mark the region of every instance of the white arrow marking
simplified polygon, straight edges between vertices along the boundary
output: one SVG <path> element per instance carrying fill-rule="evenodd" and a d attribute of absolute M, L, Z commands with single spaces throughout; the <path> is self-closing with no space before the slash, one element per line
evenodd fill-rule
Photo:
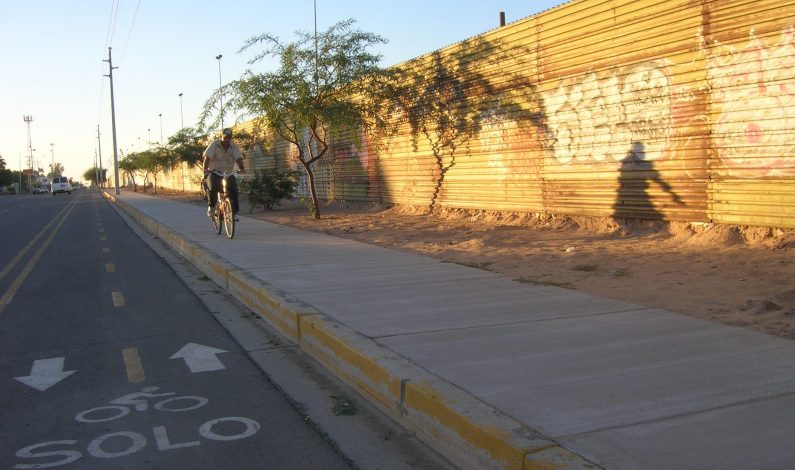
<path fill-rule="evenodd" d="M 218 354 L 228 352 L 224 350 L 198 344 L 194 343 L 188 343 L 169 359 L 174 359 L 183 358 L 192 373 L 220 370 L 226 368 L 216 356 Z"/>
<path fill-rule="evenodd" d="M 63 371 L 64 367 L 65 357 L 54 358 L 35 360 L 29 376 L 15 377 L 15 379 L 27 385 L 40 391 L 44 391 L 76 372 L 77 371 Z"/>

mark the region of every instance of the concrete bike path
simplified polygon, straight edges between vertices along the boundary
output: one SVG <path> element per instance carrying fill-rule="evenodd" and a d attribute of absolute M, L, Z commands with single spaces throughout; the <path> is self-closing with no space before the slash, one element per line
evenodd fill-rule
<path fill-rule="evenodd" d="M 214 233 L 202 207 L 124 191 L 120 196 L 105 195 L 212 278 L 391 416 L 461 468 L 519 468 L 700 469 L 795 469 L 795 342 L 664 311 L 588 295 L 567 289 L 520 283 L 502 275 L 403 252 L 242 217 L 233 241 Z"/>

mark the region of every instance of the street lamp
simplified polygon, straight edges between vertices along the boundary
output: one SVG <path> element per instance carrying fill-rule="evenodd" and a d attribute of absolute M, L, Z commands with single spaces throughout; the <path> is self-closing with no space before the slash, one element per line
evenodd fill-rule
<path fill-rule="evenodd" d="M 184 124 L 183 105 L 183 101 L 182 96 L 183 98 L 183 93 L 179 93 L 180 103 L 180 107 L 181 125 L 181 129 L 184 129 Z"/>
<path fill-rule="evenodd" d="M 151 143 L 152 145 L 151 136 L 151 128 L 148 128 L 148 141 L 149 149 L 151 149 Z"/>
<path fill-rule="evenodd" d="M 163 128 L 162 113 L 159 114 L 160 122 L 160 138 L 161 136 L 160 142 L 161 148 L 164 144 L 163 135 Z"/>
<path fill-rule="evenodd" d="M 220 54 L 215 57 L 218 61 L 219 79 L 220 108 L 221 128 L 222 130 L 223 128 L 223 99 L 222 83 L 221 76 L 221 61 L 222 55 Z"/>

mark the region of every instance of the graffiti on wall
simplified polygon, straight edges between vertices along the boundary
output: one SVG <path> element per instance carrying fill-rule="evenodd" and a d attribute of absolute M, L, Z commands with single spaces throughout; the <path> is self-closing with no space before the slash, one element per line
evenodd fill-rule
<path fill-rule="evenodd" d="M 793 43 L 794 29 L 790 26 L 782 31 L 775 44 L 768 44 L 757 36 L 752 28 L 746 44 L 739 50 L 714 41 L 708 51 L 708 68 L 714 108 L 721 111 L 714 126 L 715 134 L 714 140 L 717 154 L 731 175 L 745 177 L 769 176 L 795 173 L 795 141 L 791 138 L 795 127 L 795 47 Z"/>
<path fill-rule="evenodd" d="M 605 72 L 592 72 L 584 76 L 563 80 L 554 91 L 543 95 L 548 133 L 547 143 L 557 161 L 562 164 L 603 162 L 612 163 L 621 161 L 633 147 L 633 142 L 644 142 L 644 153 L 635 156 L 641 160 L 654 160 L 662 157 L 672 128 L 672 94 L 665 60 L 654 60 Z"/>

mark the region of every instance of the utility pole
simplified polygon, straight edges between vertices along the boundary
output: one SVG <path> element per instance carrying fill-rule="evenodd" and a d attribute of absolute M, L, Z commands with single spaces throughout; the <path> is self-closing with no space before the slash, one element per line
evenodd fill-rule
<path fill-rule="evenodd" d="M 114 162 L 115 192 L 116 195 L 120 195 L 118 169 L 118 161 L 117 138 L 116 133 L 115 108 L 113 86 L 113 77 L 112 72 L 114 68 L 119 68 L 112 66 L 111 47 L 108 47 L 108 54 L 109 58 L 107 61 L 109 65 L 109 72 L 108 76 L 110 80 L 111 107 L 112 115 L 112 132 L 113 140 Z"/>
<path fill-rule="evenodd" d="M 97 151 L 95 148 L 94 170 L 95 168 L 95 180 L 97 184 L 99 188 L 100 182 L 99 170 L 97 164 Z"/>
<path fill-rule="evenodd" d="M 102 168 L 101 151 L 100 128 L 99 123 L 97 126 L 98 152 L 99 166 L 99 175 L 103 175 Z M 102 188 L 102 183 L 104 183 L 104 177 L 100 181 L 100 177 L 97 178 L 97 183 L 100 188 Z M 97 157 L 95 154 L 95 169 L 96 167 L 96 161 Z"/>
<path fill-rule="evenodd" d="M 55 176 L 54 157 L 54 143 L 50 143 L 51 151 L 51 165 L 50 178 L 54 177 Z"/>
<path fill-rule="evenodd" d="M 30 191 L 31 185 L 32 172 L 33 164 L 33 153 L 30 128 L 30 124 L 33 120 L 32 115 L 24 115 L 23 119 L 27 126 L 28 139 L 29 161 L 29 167 L 30 171 L 28 177 L 28 188 Z"/>

